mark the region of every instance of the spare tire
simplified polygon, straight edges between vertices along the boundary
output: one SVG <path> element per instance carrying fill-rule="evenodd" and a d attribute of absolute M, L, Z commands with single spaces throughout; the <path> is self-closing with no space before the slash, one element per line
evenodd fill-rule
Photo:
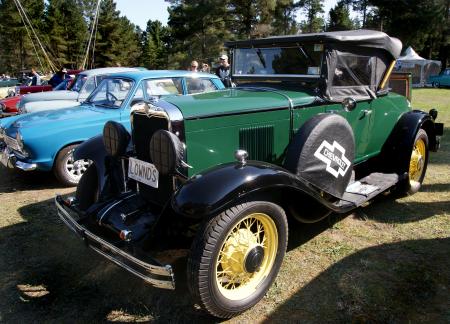
<path fill-rule="evenodd" d="M 341 198 L 350 180 L 352 174 L 355 145 L 354 135 L 351 127 L 345 118 L 337 114 L 319 114 L 309 120 L 298 130 L 288 148 L 285 160 L 284 167 L 290 171 L 319 189 L 337 198 Z"/>

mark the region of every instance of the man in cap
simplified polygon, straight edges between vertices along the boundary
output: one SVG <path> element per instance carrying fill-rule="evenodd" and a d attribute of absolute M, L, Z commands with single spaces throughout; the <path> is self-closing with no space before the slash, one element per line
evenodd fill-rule
<path fill-rule="evenodd" d="M 228 56 L 225 54 L 223 54 L 219 57 L 220 63 L 219 67 L 216 70 L 216 74 L 222 81 L 226 87 L 231 87 L 230 70 L 230 65 L 228 61 Z"/>

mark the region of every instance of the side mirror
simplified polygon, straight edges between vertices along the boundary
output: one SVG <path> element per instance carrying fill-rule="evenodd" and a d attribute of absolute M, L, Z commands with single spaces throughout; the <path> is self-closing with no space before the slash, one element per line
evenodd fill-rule
<path fill-rule="evenodd" d="M 348 111 L 352 111 L 356 106 L 356 102 L 353 98 L 349 97 L 347 97 L 342 101 L 342 105 L 344 109 L 344 110 Z"/>

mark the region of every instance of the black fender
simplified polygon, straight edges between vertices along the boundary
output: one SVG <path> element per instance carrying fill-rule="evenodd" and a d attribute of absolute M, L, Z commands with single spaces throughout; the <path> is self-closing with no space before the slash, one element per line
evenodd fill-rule
<path fill-rule="evenodd" d="M 175 192 L 171 200 L 171 204 L 172 208 L 176 213 L 189 218 L 202 218 L 219 213 L 219 212 L 236 204 L 247 196 L 254 193 L 273 190 L 282 190 L 286 189 L 299 194 L 307 194 L 329 209 L 340 212 L 345 212 L 342 210 L 338 210 L 330 203 L 320 196 L 320 193 L 305 181 L 285 169 L 272 164 L 258 161 L 249 161 L 244 165 L 237 162 L 220 165 L 207 170 L 192 177 Z"/>
<path fill-rule="evenodd" d="M 437 145 L 436 131 L 433 118 L 428 113 L 418 110 L 413 110 L 402 115 L 395 126 L 382 148 L 379 161 L 382 161 L 383 165 L 383 170 L 387 172 L 395 172 L 401 175 L 407 174 L 409 170 L 409 163 L 416 135 L 418 131 L 422 128 L 427 132 L 430 150 L 434 150 Z"/>
<path fill-rule="evenodd" d="M 104 135 L 100 134 L 91 138 L 79 145 L 74 152 L 74 160 L 83 159 L 88 159 L 92 161 L 96 167 L 98 176 L 99 186 L 100 190 L 104 186 L 105 182 L 105 159 L 108 155 L 105 148 L 103 140 L 103 136 Z"/>

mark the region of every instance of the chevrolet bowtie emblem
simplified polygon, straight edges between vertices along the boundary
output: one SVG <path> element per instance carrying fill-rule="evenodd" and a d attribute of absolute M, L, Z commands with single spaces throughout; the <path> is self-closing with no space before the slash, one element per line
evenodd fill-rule
<path fill-rule="evenodd" d="M 346 150 L 337 142 L 335 140 L 332 145 L 325 140 L 324 140 L 314 154 L 315 157 L 322 161 L 326 164 L 326 171 L 333 175 L 334 177 L 338 178 L 339 175 L 344 176 L 347 172 L 349 168 L 351 163 L 345 155 Z"/>

